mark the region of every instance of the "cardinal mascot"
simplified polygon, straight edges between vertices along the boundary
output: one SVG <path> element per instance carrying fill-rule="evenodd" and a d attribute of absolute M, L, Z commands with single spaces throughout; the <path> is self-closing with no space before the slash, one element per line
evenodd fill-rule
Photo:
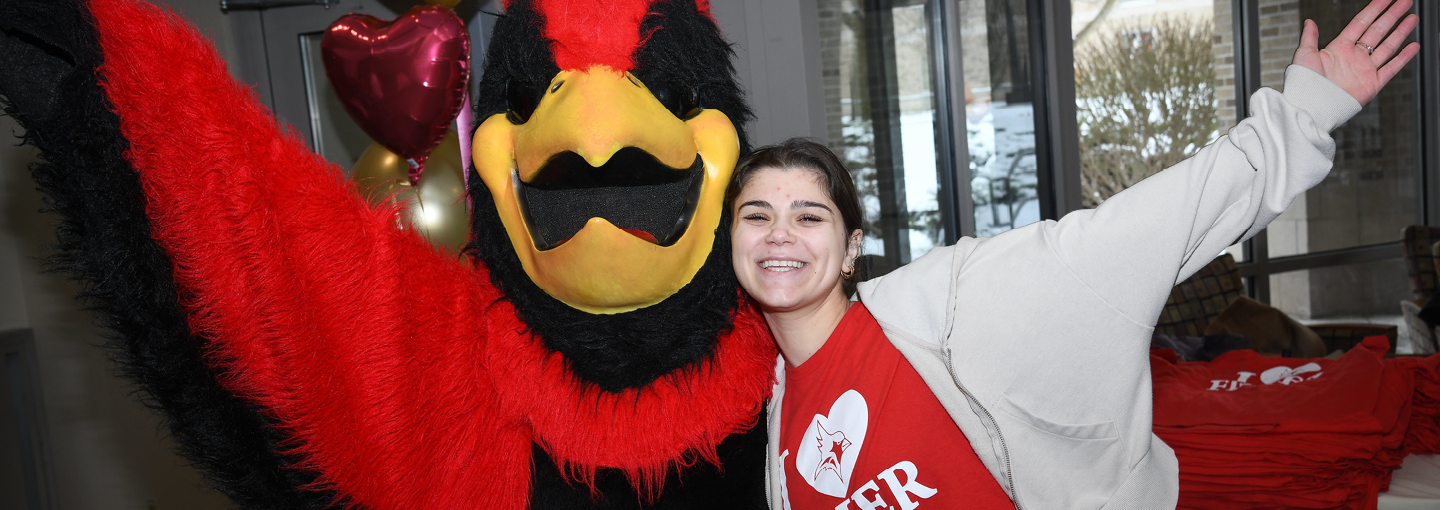
<path fill-rule="evenodd" d="M 446 255 L 399 222 L 399 206 L 366 202 L 338 168 L 325 162 L 266 110 L 247 86 L 233 81 L 212 46 L 174 13 L 143 0 L 0 0 L 0 96 L 43 158 L 30 171 L 60 220 L 55 264 L 82 282 L 82 299 L 107 329 L 123 371 L 163 415 L 181 452 L 242 508 L 472 509 L 579 508 L 762 508 L 765 423 L 759 416 L 772 382 L 776 351 L 762 319 L 743 299 L 732 272 L 724 191 L 747 142 L 741 126 L 751 117 L 730 62 L 733 55 L 702 0 L 510 0 L 496 25 L 479 81 L 469 197 L 473 202 L 471 241 L 463 256 Z"/>

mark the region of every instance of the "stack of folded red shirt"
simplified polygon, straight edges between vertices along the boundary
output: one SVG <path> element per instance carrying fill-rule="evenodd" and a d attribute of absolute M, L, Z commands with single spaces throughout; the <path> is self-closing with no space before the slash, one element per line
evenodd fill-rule
<path fill-rule="evenodd" d="M 1378 493 L 1388 487 L 1390 475 L 1408 453 L 1432 453 L 1440 450 L 1440 357 L 1387 360 L 1382 357 L 1389 346 L 1384 337 L 1372 337 L 1338 359 L 1302 359 L 1265 357 L 1248 350 L 1229 352 L 1210 362 L 1177 362 L 1160 350 L 1152 356 L 1155 407 L 1154 432 L 1175 450 L 1180 464 L 1180 508 L 1209 509 L 1252 508 L 1335 508 L 1374 509 Z"/>
<path fill-rule="evenodd" d="M 1440 453 L 1440 355 L 1433 355 L 1427 358 L 1397 358 L 1392 360 L 1396 365 L 1413 374 L 1414 391 L 1411 406 L 1410 422 L 1401 449 L 1408 454 L 1433 454 Z"/>

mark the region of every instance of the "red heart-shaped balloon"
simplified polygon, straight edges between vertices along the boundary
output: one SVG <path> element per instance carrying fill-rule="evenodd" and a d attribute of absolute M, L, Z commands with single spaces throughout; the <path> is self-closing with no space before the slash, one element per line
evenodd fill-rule
<path fill-rule="evenodd" d="M 390 150 L 414 162 L 412 176 L 417 177 L 427 155 L 441 140 L 461 109 L 469 71 L 470 42 L 464 23 L 451 11 L 440 6 L 416 6 L 395 20 L 388 22 L 369 15 L 351 13 L 330 24 L 321 41 L 323 64 L 332 86 L 345 109 L 370 137 Z"/>

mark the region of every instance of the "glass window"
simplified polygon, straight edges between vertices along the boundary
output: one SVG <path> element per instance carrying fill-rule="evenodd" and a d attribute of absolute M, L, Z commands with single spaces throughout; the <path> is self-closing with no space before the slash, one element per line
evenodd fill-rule
<path fill-rule="evenodd" d="M 1419 149 L 1417 145 L 1417 66 L 1413 62 L 1355 117 L 1331 133 L 1337 145 L 1334 166 L 1323 182 L 1301 195 L 1267 229 L 1268 257 L 1283 257 L 1399 241 L 1404 226 L 1419 223 Z M 1410 296 L 1405 269 L 1400 259 L 1270 275 L 1270 303 L 1301 319 L 1326 319 L 1349 316 L 1399 316 L 1397 302 Z M 1322 48 L 1369 2 L 1363 0 L 1259 1 L 1260 65 L 1263 86 L 1282 88 L 1285 68 L 1290 64 L 1304 19 L 1314 19 L 1319 27 Z"/>
<path fill-rule="evenodd" d="M 1074 47 L 1082 197 L 1082 205 L 1089 208 L 1146 177 L 1182 161 L 1219 136 L 1235 122 L 1235 96 L 1234 50 L 1229 1 L 1197 0 L 1071 0 Z"/>
<path fill-rule="evenodd" d="M 1323 182 L 1296 199 L 1289 209 L 1269 226 L 1267 236 L 1269 256 L 1279 257 L 1398 241 L 1402 227 L 1418 222 L 1418 171 L 1416 73 L 1418 66 L 1412 62 L 1362 112 L 1332 133 L 1337 146 L 1334 168 Z M 1320 30 L 1322 48 L 1369 2 L 1364 0 L 1327 0 L 1321 1 L 1261 0 L 1259 17 L 1262 85 L 1282 89 L 1284 76 L 1296 47 L 1302 22 L 1307 18 L 1316 20 Z"/>
<path fill-rule="evenodd" d="M 1410 285 L 1403 260 L 1397 258 L 1366 263 L 1327 267 L 1273 274 L 1268 276 L 1271 289 L 1270 304 L 1297 319 L 1307 321 L 1381 322 L 1396 323 L 1400 320 L 1399 302 L 1412 298 Z"/>
<path fill-rule="evenodd" d="M 1029 3 L 1023 0 L 958 0 L 954 2 L 960 18 L 960 46 L 965 94 L 966 141 L 969 155 L 970 188 L 977 236 L 990 236 L 1040 220 L 1038 187 L 1034 100 L 1039 91 L 1034 90 L 1031 66 Z"/>
<path fill-rule="evenodd" d="M 935 137 L 935 106 L 929 9 L 925 1 L 901 0 L 820 0 L 818 5 L 828 144 L 851 170 L 866 210 L 866 235 L 862 253 L 862 273 L 871 276 L 883 274 L 943 243 L 946 236 L 940 216 Z"/>

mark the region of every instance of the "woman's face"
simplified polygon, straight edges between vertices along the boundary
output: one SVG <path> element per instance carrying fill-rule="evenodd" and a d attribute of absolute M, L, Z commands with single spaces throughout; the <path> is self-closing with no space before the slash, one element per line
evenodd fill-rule
<path fill-rule="evenodd" d="M 732 235 L 732 259 L 740 284 L 761 306 L 764 312 L 784 312 L 804 309 L 821 304 L 828 299 L 846 299 L 840 284 L 842 270 L 852 266 L 858 251 L 860 230 L 847 234 L 838 208 L 828 195 L 818 172 L 812 170 L 764 168 L 757 171 L 735 198 L 735 220 Z"/>

